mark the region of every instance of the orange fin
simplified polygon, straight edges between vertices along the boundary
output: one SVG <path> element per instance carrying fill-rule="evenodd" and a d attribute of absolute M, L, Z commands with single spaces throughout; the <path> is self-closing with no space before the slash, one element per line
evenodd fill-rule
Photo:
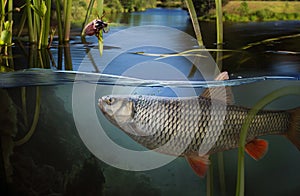
<path fill-rule="evenodd" d="M 203 157 L 197 156 L 187 156 L 186 158 L 192 168 L 197 175 L 201 177 L 204 177 L 208 169 L 210 161 L 209 160 L 209 156 L 207 155 L 205 156 L 201 156 Z"/>
<path fill-rule="evenodd" d="M 255 139 L 246 144 L 245 149 L 245 150 L 253 159 L 258 160 L 262 158 L 266 153 L 268 149 L 268 142 L 266 140 L 260 139 Z"/>

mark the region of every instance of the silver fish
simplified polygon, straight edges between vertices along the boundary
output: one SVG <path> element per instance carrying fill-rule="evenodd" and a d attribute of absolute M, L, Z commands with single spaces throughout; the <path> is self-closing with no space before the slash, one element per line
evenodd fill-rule
<path fill-rule="evenodd" d="M 197 174 L 203 176 L 209 164 L 208 157 L 211 154 L 239 147 L 238 146 L 241 128 L 250 109 L 230 103 L 215 99 L 213 101 L 205 92 L 202 96 L 196 97 L 176 97 L 172 98 L 168 97 L 148 96 L 105 96 L 99 99 L 98 105 L 103 113 L 113 124 L 121 129 L 137 142 L 149 149 L 153 149 L 161 153 L 177 156 L 185 156 Z M 260 159 L 267 152 L 268 144 L 265 140 L 256 138 L 259 136 L 274 134 L 286 135 L 300 150 L 300 108 L 289 111 L 271 111 L 263 110 L 258 112 L 249 127 L 247 138 L 246 152 L 256 160 Z"/>

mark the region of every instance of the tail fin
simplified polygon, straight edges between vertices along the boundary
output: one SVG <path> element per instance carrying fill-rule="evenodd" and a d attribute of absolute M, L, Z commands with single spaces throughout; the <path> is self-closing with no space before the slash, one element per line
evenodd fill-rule
<path fill-rule="evenodd" d="M 290 111 L 291 116 L 290 120 L 290 124 L 289 129 L 287 135 L 287 136 L 292 143 L 300 150 L 300 108 L 296 108 L 296 109 Z"/>

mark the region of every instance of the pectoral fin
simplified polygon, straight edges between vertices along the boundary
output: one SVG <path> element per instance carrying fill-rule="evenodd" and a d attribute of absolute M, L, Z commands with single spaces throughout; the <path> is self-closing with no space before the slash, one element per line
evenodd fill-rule
<path fill-rule="evenodd" d="M 192 168 L 197 175 L 201 177 L 204 177 L 208 169 L 210 161 L 209 162 L 209 157 L 208 155 L 200 157 L 200 156 L 193 155 L 191 156 L 186 156 L 186 158 Z"/>
<path fill-rule="evenodd" d="M 245 149 L 245 150 L 253 159 L 258 160 L 262 158 L 266 153 L 268 149 L 268 142 L 266 140 L 260 139 L 255 139 L 246 144 Z"/>

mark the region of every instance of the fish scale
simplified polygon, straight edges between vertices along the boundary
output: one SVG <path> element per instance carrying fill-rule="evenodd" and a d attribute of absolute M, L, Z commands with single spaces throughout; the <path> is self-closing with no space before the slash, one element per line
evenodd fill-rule
<path fill-rule="evenodd" d="M 215 141 L 206 139 L 208 138 L 218 138 L 209 151 L 209 154 L 216 152 L 234 148 L 238 146 L 240 130 L 249 110 L 248 108 L 232 105 L 227 105 L 223 102 L 214 100 L 214 106 L 216 110 L 211 111 L 212 105 L 210 99 L 204 97 L 184 98 L 165 98 L 146 96 L 133 96 L 130 100 L 132 101 L 135 113 L 132 122 L 146 132 L 146 136 L 130 135 L 133 139 L 150 149 L 158 149 L 173 139 L 177 142 L 171 142 L 165 149 L 164 153 L 177 156 L 179 152 L 184 152 L 181 154 L 191 154 L 197 152 L 201 148 L 207 148 L 201 145 L 205 138 L 208 145 Z M 288 128 L 289 113 L 282 111 L 260 111 L 255 117 L 250 125 L 248 133 L 247 142 L 258 136 L 269 134 L 282 134 L 286 132 Z"/>

